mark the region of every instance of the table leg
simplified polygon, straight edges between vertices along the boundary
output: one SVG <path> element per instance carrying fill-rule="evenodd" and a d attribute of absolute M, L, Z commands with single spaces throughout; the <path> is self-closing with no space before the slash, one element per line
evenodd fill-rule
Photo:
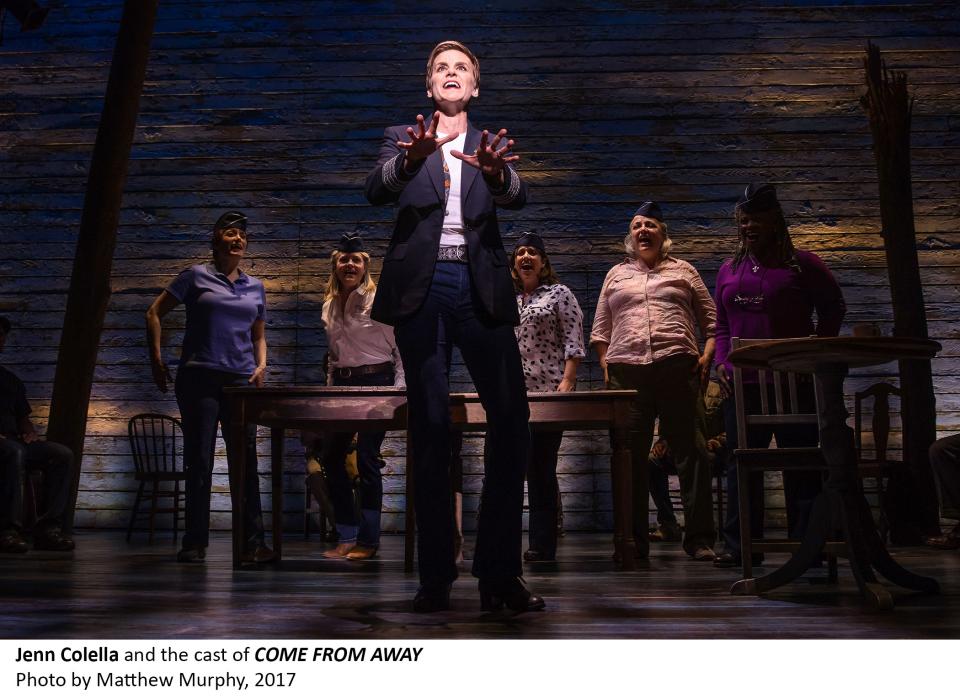
<path fill-rule="evenodd" d="M 285 430 L 281 427 L 271 427 L 271 470 L 272 486 L 271 490 L 272 502 L 271 520 L 273 549 L 275 556 L 274 561 L 279 562 L 282 558 L 283 522 L 283 481 L 282 477 L 283 465 L 284 438 Z"/>
<path fill-rule="evenodd" d="M 798 550 L 793 553 L 786 564 L 767 575 L 758 578 L 746 577 L 736 582 L 731 588 L 731 593 L 736 595 L 759 594 L 777 588 L 794 580 L 807 571 L 819 556 L 832 528 L 833 517 L 832 512 L 831 499 L 827 493 L 821 493 L 814 502 L 807 532 Z M 749 560 L 749 554 L 744 553 L 744 561 Z M 745 571 L 752 570 L 745 566 Z"/>
<path fill-rule="evenodd" d="M 240 569 L 244 534 L 243 530 L 246 463 L 245 433 L 246 429 L 244 400 L 242 396 L 232 396 L 230 400 L 231 423 L 229 433 L 226 437 L 231 443 L 234 457 L 228 464 L 228 474 L 232 505 L 232 563 L 234 569 Z"/>
<path fill-rule="evenodd" d="M 611 437 L 613 452 L 611 459 L 611 467 L 614 527 L 614 558 L 620 570 L 636 570 L 636 546 L 633 535 L 633 499 L 632 466 L 628 429 L 622 424 L 615 424 L 611 431 Z"/>
<path fill-rule="evenodd" d="M 837 531 L 843 530 L 847 559 L 862 596 L 871 607 L 880 610 L 893 609 L 893 600 L 889 592 L 875 577 L 874 568 L 890 581 L 909 589 L 935 593 L 940 589 L 936 580 L 914 574 L 904 569 L 891 558 L 879 536 L 857 474 L 857 463 L 852 429 L 846 424 L 847 413 L 843 396 L 843 385 L 848 368 L 840 363 L 820 366 L 815 376 L 819 397 L 821 449 L 830 471 L 823 490 L 815 501 L 807 531 L 799 549 L 784 566 L 763 577 L 738 581 L 730 591 L 735 594 L 758 594 L 786 584 L 805 572 L 820 555 L 827 540 Z"/>

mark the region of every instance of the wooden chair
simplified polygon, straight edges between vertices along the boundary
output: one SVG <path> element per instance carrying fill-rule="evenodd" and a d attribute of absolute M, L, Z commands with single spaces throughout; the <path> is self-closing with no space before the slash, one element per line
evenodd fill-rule
<path fill-rule="evenodd" d="M 147 484 L 151 484 L 149 513 L 145 513 L 149 521 L 149 543 L 153 542 L 156 514 L 173 514 L 173 539 L 175 544 L 178 538 L 181 494 L 180 482 L 185 481 L 186 475 L 183 466 L 183 443 L 181 423 L 178 419 L 167 415 L 152 413 L 141 413 L 128 420 L 128 435 L 135 468 L 135 477 L 139 484 L 127 531 L 127 541 L 130 540 Z M 161 498 L 172 498 L 172 506 L 159 508 L 158 502 Z"/>
<path fill-rule="evenodd" d="M 854 395 L 854 436 L 860 477 L 874 480 L 880 511 L 879 520 L 877 524 L 881 540 L 886 540 L 890 527 L 888 514 L 885 507 L 886 491 L 885 481 L 894 473 L 903 469 L 904 465 L 903 461 L 887 459 L 890 425 L 890 396 L 901 397 L 900 388 L 885 382 L 879 382 Z M 871 450 L 864 448 L 863 439 L 865 432 L 863 422 L 863 403 L 872 399 L 872 413 L 870 427 L 873 445 L 872 457 L 867 456 Z"/>
<path fill-rule="evenodd" d="M 771 447 L 761 448 L 740 447 L 734 450 L 737 466 L 742 561 L 744 578 L 752 578 L 752 555 L 756 553 L 777 552 L 795 552 L 799 547 L 799 541 L 772 539 L 753 539 L 750 529 L 750 482 L 752 473 L 772 471 L 826 471 L 826 463 L 819 447 Z M 758 371 L 759 384 L 763 387 L 772 373 L 774 400 L 770 401 L 769 390 L 761 390 L 761 411 L 752 415 L 746 411 L 742 370 L 734 366 L 733 377 L 737 424 L 738 444 L 746 444 L 749 427 L 757 425 L 779 426 L 786 425 L 818 425 L 818 412 L 808 413 L 801 412 L 798 391 L 798 375 L 792 372 Z M 734 337 L 730 339 L 732 349 L 768 341 L 764 339 L 743 339 Z M 836 580 L 836 555 L 829 553 L 829 574 L 831 581 Z M 821 397 L 816 395 L 816 404 L 821 403 Z"/>

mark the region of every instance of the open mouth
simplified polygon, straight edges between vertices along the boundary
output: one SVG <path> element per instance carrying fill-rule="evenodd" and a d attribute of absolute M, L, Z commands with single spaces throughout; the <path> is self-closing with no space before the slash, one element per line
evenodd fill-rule
<path fill-rule="evenodd" d="M 532 271 L 534 267 L 533 261 L 522 261 L 520 264 L 520 269 L 524 271 Z"/>
<path fill-rule="evenodd" d="M 458 88 L 460 87 L 460 83 L 456 81 L 451 80 L 447 80 L 443 85 L 443 88 Z"/>
<path fill-rule="evenodd" d="M 652 245 L 652 239 L 648 236 L 642 235 L 638 237 L 638 245 L 644 246 L 648 246 Z"/>

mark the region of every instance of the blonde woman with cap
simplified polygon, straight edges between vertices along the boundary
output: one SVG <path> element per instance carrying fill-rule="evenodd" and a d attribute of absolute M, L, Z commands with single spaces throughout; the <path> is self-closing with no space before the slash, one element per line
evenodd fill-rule
<path fill-rule="evenodd" d="M 404 387 L 404 374 L 392 328 L 371 319 L 370 312 L 376 293 L 376 285 L 370 275 L 370 258 L 359 235 L 344 235 L 331 255 L 331 270 L 321 317 L 328 340 L 329 357 L 328 386 L 389 386 Z M 324 554 L 327 558 L 345 558 L 351 560 L 363 560 L 376 556 L 380 542 L 380 526 L 383 492 L 380 450 L 385 432 L 360 432 L 357 439 L 357 465 L 360 482 L 360 515 L 358 520 L 354 509 L 352 487 L 346 471 L 345 462 L 353 433 L 333 433 L 324 438 L 322 458 L 329 486 L 338 536 L 338 545 Z"/>
<path fill-rule="evenodd" d="M 714 561 L 715 527 L 713 521 L 710 463 L 702 428 L 704 408 L 703 396 L 713 357 L 716 310 L 712 299 L 695 267 L 668 254 L 672 243 L 659 204 L 647 201 L 637 209 L 630 222 L 624 242 L 628 257 L 609 271 L 601 289 L 590 340 L 599 357 L 606 381 L 610 389 L 635 389 L 640 392 L 632 407 L 630 441 L 633 461 L 634 505 L 634 533 L 638 556 L 648 556 L 648 457 L 656 419 L 660 419 L 660 435 L 672 446 L 680 481 L 685 523 L 683 549 L 697 561 Z M 697 330 L 704 340 L 704 351 L 699 350 Z"/>

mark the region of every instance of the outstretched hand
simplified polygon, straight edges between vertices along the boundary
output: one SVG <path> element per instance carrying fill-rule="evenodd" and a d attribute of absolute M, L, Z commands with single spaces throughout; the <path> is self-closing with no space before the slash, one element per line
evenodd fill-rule
<path fill-rule="evenodd" d="M 428 129 L 422 114 L 417 114 L 417 128 L 410 127 L 406 129 L 409 141 L 397 141 L 397 146 L 406 152 L 406 161 L 414 163 L 421 161 L 429 156 L 444 144 L 458 137 L 457 133 L 447 135 L 442 138 L 438 138 L 437 134 L 440 118 L 440 111 L 435 111 Z"/>
<path fill-rule="evenodd" d="M 451 155 L 459 159 L 465 163 L 481 171 L 484 176 L 493 179 L 500 179 L 507 164 L 519 160 L 520 156 L 512 154 L 511 150 L 515 143 L 512 139 L 508 139 L 503 147 L 499 147 L 507 133 L 507 129 L 500 129 L 488 144 L 489 131 L 483 130 L 479 144 L 474 154 L 465 154 L 459 151 L 451 151 Z"/>

